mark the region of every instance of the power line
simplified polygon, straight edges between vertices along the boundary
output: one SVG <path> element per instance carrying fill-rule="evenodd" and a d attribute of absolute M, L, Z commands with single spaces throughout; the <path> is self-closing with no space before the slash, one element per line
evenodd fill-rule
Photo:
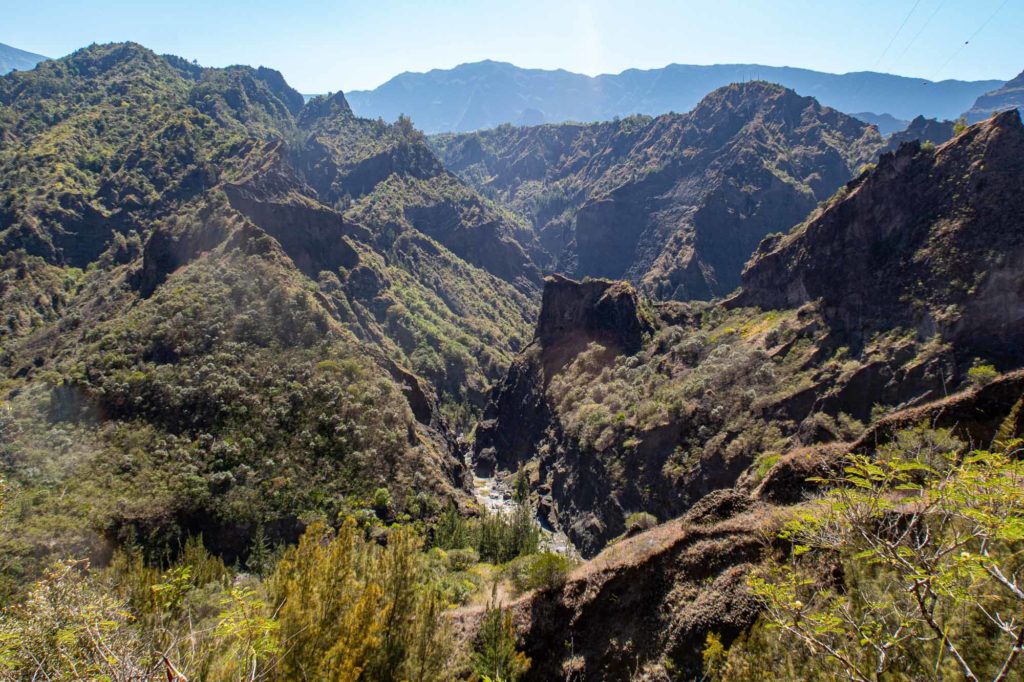
<path fill-rule="evenodd" d="M 941 0 L 933 12 L 928 18 L 924 24 L 915 35 L 896 59 L 897 63 L 906 55 L 910 48 L 924 32 L 946 3 L 946 0 Z"/>
<path fill-rule="evenodd" d="M 1009 2 L 1009 0 L 1004 0 L 996 9 L 966 41 L 957 48 L 935 73 L 935 74 L 930 80 L 935 81 L 938 74 L 942 72 L 945 68 L 976 36 L 980 34 L 995 17 Z"/>
<path fill-rule="evenodd" d="M 877 68 L 884 58 L 905 26 L 920 4 L 921 0 L 916 0 L 911 9 L 903 20 L 899 27 L 890 40 L 882 54 L 872 68 L 873 72 Z"/>

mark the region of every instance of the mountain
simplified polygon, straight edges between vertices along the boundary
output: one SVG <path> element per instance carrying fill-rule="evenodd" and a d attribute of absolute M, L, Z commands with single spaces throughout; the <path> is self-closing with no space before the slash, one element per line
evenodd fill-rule
<path fill-rule="evenodd" d="M 954 140 L 929 152 L 914 142 L 882 156 L 875 171 L 861 176 L 844 187 L 842 201 L 814 216 L 787 234 L 764 242 L 743 273 L 743 289 L 735 304 L 765 307 L 795 307 L 818 300 L 831 327 L 845 337 L 863 342 L 868 336 L 896 325 L 915 330 L 919 336 L 936 335 L 952 342 L 961 353 L 978 353 L 1014 365 L 1024 362 L 1020 352 L 1024 303 L 1017 285 L 1024 262 L 1024 241 L 1019 221 L 1024 202 L 1016 188 L 1024 174 L 1024 129 L 1018 111 L 1002 112 L 960 134 Z"/>
<path fill-rule="evenodd" d="M 689 111 L 710 91 L 729 84 L 754 80 L 770 81 L 817 99 L 822 104 L 847 112 L 877 112 L 908 121 L 917 115 L 954 119 L 980 95 L 1003 85 L 1001 81 L 931 81 L 866 71 L 839 75 L 797 68 L 739 64 L 704 66 L 675 64 L 652 70 L 630 69 L 619 74 L 591 77 L 560 70 L 523 69 L 503 62 L 485 61 L 421 73 L 403 73 L 371 91 L 352 91 L 347 96 L 358 115 L 393 120 L 402 113 L 411 117 L 416 125 L 428 133 L 475 131 L 503 124 L 526 125 L 572 121 L 589 122 L 639 114 L 650 115 Z"/>
<path fill-rule="evenodd" d="M 906 120 L 899 119 L 889 114 L 877 114 L 870 112 L 861 112 L 851 114 L 853 117 L 876 126 L 881 134 L 886 137 L 906 129 L 910 122 Z"/>
<path fill-rule="evenodd" d="M 1003 371 L 1024 366 L 1021 339 L 1024 329 L 1024 228 L 1018 186 L 1024 178 L 1024 129 L 1016 112 L 1000 114 L 938 147 L 912 142 L 882 156 L 790 232 L 767 237 L 744 270 L 740 293 L 720 303 L 651 302 L 627 284 L 597 279 L 578 281 L 548 277 L 534 339 L 494 389 L 477 431 L 473 456 L 478 472 L 531 470 L 543 513 L 590 557 L 627 530 L 627 518 L 642 511 L 663 520 L 682 515 L 715 490 L 736 488 L 791 501 L 800 499 L 799 484 L 766 477 L 784 453 L 838 441 L 855 442 L 884 412 L 941 403 L 948 392 L 966 384 L 971 366 L 988 361 Z M 1020 396 L 1011 391 L 989 413 L 998 423 Z M 966 405 L 951 420 L 964 426 L 984 416 Z M 822 455 L 815 455 L 802 476 L 813 476 Z"/>
<path fill-rule="evenodd" d="M 14 70 L 26 71 L 34 68 L 36 64 L 49 58 L 48 57 L 28 52 L 0 43 L 0 75 L 7 73 Z"/>
<path fill-rule="evenodd" d="M 548 269 L 577 277 L 627 278 L 654 298 L 706 299 L 727 294 L 737 286 L 744 263 L 766 233 L 789 228 L 843 184 L 884 145 L 875 128 L 776 85 L 758 81 L 728 86 L 709 94 L 688 114 L 667 114 L 654 119 L 637 116 L 600 124 L 567 124 L 517 128 L 506 126 L 485 132 L 431 137 L 431 142 L 449 170 L 530 220 L 549 256 Z"/>
<path fill-rule="evenodd" d="M 201 532 L 207 547 L 230 561 L 248 556 L 256 527 L 274 542 L 293 542 L 311 517 L 336 518 L 339 511 L 391 493 L 390 514 L 404 514 L 427 498 L 468 503 L 465 466 L 455 437 L 488 388 L 527 341 L 540 277 L 516 237 L 530 228 L 444 171 L 419 132 L 406 123 L 390 125 L 354 117 L 341 93 L 305 102 L 276 71 L 261 67 L 207 69 L 127 43 L 99 45 L 0 78 L 0 301 L 0 365 L 4 378 L 4 476 L 25 503 L 17 532 L 0 534 L 6 557 L 3 595 L 52 554 L 49 546 L 106 562 L 110 547 L 129 542 L 153 558 Z"/>
<path fill-rule="evenodd" d="M 1018 574 L 1024 513 L 1020 437 L 1024 432 L 1024 126 L 1015 110 L 970 126 L 920 117 L 885 141 L 874 127 L 775 84 L 751 81 L 717 89 L 686 114 L 639 115 L 597 124 L 548 124 L 428 138 L 404 116 L 392 123 L 356 116 L 343 93 L 305 98 L 270 67 L 206 68 L 129 42 L 91 47 L 0 77 L 0 671 L 4 679 L 522 679 L 1019 679 L 1021 671 Z"/>
<path fill-rule="evenodd" d="M 943 144 L 954 136 L 957 126 L 954 121 L 941 121 L 918 116 L 901 130 L 890 135 L 885 146 L 880 152 L 898 150 L 902 144 L 915 141 L 934 144 Z"/>
<path fill-rule="evenodd" d="M 973 106 L 964 115 L 967 120 L 973 123 L 988 117 L 995 113 L 1011 109 L 1024 107 L 1024 71 L 1015 78 L 994 90 L 978 97 Z"/>

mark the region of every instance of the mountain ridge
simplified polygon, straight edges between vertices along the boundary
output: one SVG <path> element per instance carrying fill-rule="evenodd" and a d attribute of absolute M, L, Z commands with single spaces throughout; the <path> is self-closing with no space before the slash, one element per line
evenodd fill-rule
<path fill-rule="evenodd" d="M 971 366 L 987 361 L 1004 371 L 1024 366 L 1020 343 L 1024 306 L 1020 285 L 1024 250 L 1017 188 L 1024 175 L 1024 126 L 1016 112 L 1006 112 L 970 127 L 939 147 L 909 141 L 865 169 L 788 233 L 767 236 L 744 270 L 739 294 L 720 302 L 653 302 L 634 289 L 611 281 L 548 279 L 535 342 L 520 354 L 494 389 L 477 430 L 473 460 L 481 471 L 536 470 L 543 511 L 589 558 L 626 530 L 628 515 L 643 511 L 664 520 L 684 514 L 704 496 L 722 488 L 753 489 L 780 454 L 800 447 L 855 440 L 878 413 L 936 402 L 967 381 Z M 622 329 L 625 341 L 609 332 Z"/>
<path fill-rule="evenodd" d="M 103 557 L 103 548 L 135 537 L 146 552 L 202 532 L 209 548 L 228 558 L 244 557 L 257 524 L 278 541 L 293 542 L 302 532 L 306 512 L 335 516 L 347 498 L 390 489 L 403 507 L 413 488 L 465 506 L 470 499 L 456 433 L 527 336 L 538 284 L 530 279 L 529 258 L 511 235 L 520 227 L 512 217 L 443 170 L 417 130 L 354 117 L 341 94 L 307 103 L 275 70 L 239 66 L 211 70 L 130 42 L 87 47 L 66 57 L 0 77 L 0 295 L 7 318 L 0 330 L 0 368 L 9 382 L 4 409 L 32 428 L 14 435 L 4 473 L 23 490 L 43 489 L 32 469 L 37 463 L 68 483 L 68 505 L 93 505 L 97 525 L 69 528 L 62 541 L 83 556 Z M 59 464 L 40 447 L 56 430 L 77 433 L 73 467 Z M 118 472 L 108 467 L 126 437 L 138 439 L 137 463 Z M 31 566 L 35 530 L 11 544 L 9 554 Z M 45 519 L 58 512 L 41 498 L 29 512 Z"/>
<path fill-rule="evenodd" d="M 997 113 L 1011 109 L 1017 109 L 1024 108 L 1024 71 L 999 88 L 980 96 L 971 108 L 964 115 L 968 122 L 974 123 Z"/>
<path fill-rule="evenodd" d="M 19 70 L 23 71 L 30 70 L 39 62 L 49 59 L 48 57 L 22 50 L 6 44 L 0 43 L 0 76 L 13 70 Z"/>
<path fill-rule="evenodd" d="M 546 269 L 571 276 L 624 278 L 656 298 L 707 299 L 727 294 L 739 284 L 739 272 L 761 238 L 771 231 L 786 230 L 847 180 L 885 144 L 874 127 L 775 84 L 759 81 L 729 85 L 711 92 L 687 114 L 665 114 L 654 119 L 638 116 L 597 124 L 548 124 L 530 127 L 504 127 L 478 133 L 433 136 L 429 140 L 448 168 L 485 194 L 503 202 L 532 223 L 541 244 L 551 256 Z"/>
<path fill-rule="evenodd" d="M 618 74 L 604 74 L 592 77 L 563 70 L 525 69 L 507 63 L 487 60 L 419 73 L 406 71 L 373 90 L 353 91 L 348 94 L 355 110 L 363 115 L 393 120 L 404 112 L 425 132 L 464 132 L 489 128 L 503 123 L 528 124 L 609 120 L 614 117 L 636 114 L 658 115 L 672 111 L 689 111 L 705 93 L 733 82 L 762 79 L 773 81 L 846 112 L 874 112 L 908 120 L 918 115 L 954 119 L 980 95 L 1002 85 L 1002 80 L 929 82 L 923 79 L 870 72 L 835 74 L 797 68 L 739 64 L 705 66 L 674 64 L 658 69 L 628 69 Z"/>

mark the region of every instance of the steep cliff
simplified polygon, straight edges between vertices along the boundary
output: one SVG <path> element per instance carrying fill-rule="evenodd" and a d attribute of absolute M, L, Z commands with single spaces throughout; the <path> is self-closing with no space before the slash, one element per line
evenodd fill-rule
<path fill-rule="evenodd" d="M 637 346 L 600 332 L 594 321 L 615 318 L 587 287 L 611 292 L 611 282 L 571 284 L 561 279 L 549 279 L 535 342 L 513 364 L 505 380 L 496 386 L 478 431 L 475 454 L 478 467 L 511 471 L 526 465 L 550 523 L 563 528 L 586 557 L 625 531 L 629 514 L 644 510 L 663 520 L 683 514 L 709 492 L 738 485 L 753 488 L 783 454 L 808 446 L 856 440 L 884 414 L 931 404 L 965 385 L 970 367 L 980 361 L 1006 371 L 1023 365 L 1022 272 L 1020 202 L 1022 126 L 1014 112 L 974 126 L 932 151 L 915 142 L 888 153 L 789 234 L 767 239 L 746 269 L 741 293 L 720 303 L 646 303 L 635 293 L 629 304 L 616 303 L 617 314 L 649 324 Z M 633 330 L 632 322 L 616 322 L 616 329 Z"/>
<path fill-rule="evenodd" d="M 784 308 L 820 300 L 825 319 L 843 336 L 858 344 L 873 333 L 903 325 L 923 337 L 935 334 L 955 344 L 958 353 L 996 356 L 1012 364 L 1020 363 L 1024 303 L 1021 274 L 1024 263 L 1024 231 L 1020 228 L 1024 199 L 1019 190 L 1024 171 L 1024 127 L 1017 112 L 1010 110 L 972 127 L 950 142 L 931 150 L 912 143 L 880 158 L 877 168 L 848 184 L 829 205 L 787 235 L 765 241 L 743 273 L 743 291 L 732 304 Z"/>
<path fill-rule="evenodd" d="M 620 278 L 635 282 L 646 294 L 663 299 L 708 299 L 730 293 L 739 283 L 739 271 L 763 236 L 796 223 L 851 176 L 883 143 L 875 128 L 773 84 L 755 82 L 727 86 L 708 95 L 689 114 L 668 114 L 652 119 L 637 117 L 607 123 L 499 129 L 462 136 L 442 136 L 431 140 L 449 169 L 531 220 L 541 244 L 551 256 L 547 268 L 569 275 Z"/>
<path fill-rule="evenodd" d="M 999 88 L 978 97 L 973 107 L 963 114 L 970 123 L 982 120 L 996 113 L 1017 109 L 1024 107 L 1024 72 L 1023 72 Z"/>

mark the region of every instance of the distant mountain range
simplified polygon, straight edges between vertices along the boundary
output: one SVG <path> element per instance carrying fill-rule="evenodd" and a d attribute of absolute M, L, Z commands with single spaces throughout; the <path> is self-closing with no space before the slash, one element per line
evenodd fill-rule
<path fill-rule="evenodd" d="M 30 70 L 41 61 L 48 59 L 48 57 L 18 49 L 0 42 L 0 76 L 14 70 Z"/>
<path fill-rule="evenodd" d="M 894 133 L 905 130 L 910 123 L 910 121 L 899 119 L 889 114 L 877 114 L 870 112 L 858 112 L 850 114 L 854 117 L 867 123 L 875 125 L 883 136 L 888 136 Z"/>
<path fill-rule="evenodd" d="M 353 91 L 346 95 L 357 115 L 393 120 L 403 113 L 411 117 L 416 126 L 428 133 L 473 131 L 507 123 L 527 125 L 556 122 L 609 120 L 617 116 L 689 111 L 709 92 L 727 84 L 761 79 L 782 85 L 844 112 L 875 112 L 907 121 L 921 114 L 929 118 L 954 119 L 971 107 L 978 97 L 1004 85 L 999 80 L 933 82 L 922 79 L 871 72 L 860 72 L 839 75 L 798 68 L 738 64 L 705 66 L 675 64 L 652 70 L 630 69 L 619 74 L 591 77 L 562 70 L 523 69 L 508 63 L 486 61 L 461 65 L 452 69 L 400 74 L 372 91 Z"/>

